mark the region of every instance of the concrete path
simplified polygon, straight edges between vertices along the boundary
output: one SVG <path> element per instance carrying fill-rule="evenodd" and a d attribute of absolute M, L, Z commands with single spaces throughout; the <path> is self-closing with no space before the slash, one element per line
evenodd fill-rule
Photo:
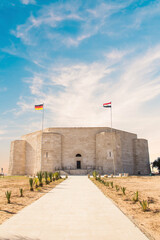
<path fill-rule="evenodd" d="M 84 240 L 146 240 L 148 239 L 110 200 L 106 198 L 103 194 L 86 176 L 72 176 L 62 183 L 58 185 L 51 191 L 29 206 L 26 207 L 17 214 L 5 222 L 0 227 L 0 240 L 10 240 L 8 239 L 17 240 Z"/>

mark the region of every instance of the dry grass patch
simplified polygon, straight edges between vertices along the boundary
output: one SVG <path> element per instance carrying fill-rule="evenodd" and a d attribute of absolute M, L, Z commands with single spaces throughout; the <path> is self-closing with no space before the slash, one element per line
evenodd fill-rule
<path fill-rule="evenodd" d="M 113 182 L 113 189 L 111 186 L 107 187 L 107 184 L 103 184 L 92 178 L 91 180 L 99 187 L 104 194 L 113 200 L 116 204 L 143 232 L 145 232 L 149 239 L 159 240 L 160 238 L 160 180 L 160 176 L 143 177 L 137 176 L 130 177 L 114 178 L 102 178 L 106 182 Z M 138 198 L 141 202 L 146 199 L 149 205 L 147 210 L 143 211 L 139 201 L 135 201 L 132 199 L 136 196 L 135 194 L 138 190 Z M 121 188 L 126 188 L 124 196 Z"/>

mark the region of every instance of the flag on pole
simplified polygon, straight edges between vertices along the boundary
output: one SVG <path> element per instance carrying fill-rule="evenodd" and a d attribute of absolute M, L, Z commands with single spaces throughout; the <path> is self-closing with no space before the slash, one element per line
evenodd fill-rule
<path fill-rule="evenodd" d="M 41 105 L 35 105 L 35 110 L 43 110 L 43 104 L 39 104 Z"/>
<path fill-rule="evenodd" d="M 110 108 L 111 108 L 111 102 L 107 103 L 105 103 L 104 102 L 103 107 Z"/>

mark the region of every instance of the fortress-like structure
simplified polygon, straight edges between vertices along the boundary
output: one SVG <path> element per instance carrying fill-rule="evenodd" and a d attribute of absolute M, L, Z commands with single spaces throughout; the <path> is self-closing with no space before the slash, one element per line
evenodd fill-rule
<path fill-rule="evenodd" d="M 72 128 L 48 128 L 43 131 L 38 131 L 22 136 L 22 140 L 16 140 L 11 143 L 9 170 L 9 174 L 14 175 L 35 175 L 39 170 L 52 172 L 56 170 L 64 171 L 70 174 L 86 174 L 96 169 L 102 174 L 110 174 L 115 172 L 116 174 L 120 173 L 139 174 L 149 174 L 150 172 L 148 146 L 148 142 L 144 139 L 138 139 L 136 134 L 130 133 L 123 131 L 106 127 L 76 127 Z"/>

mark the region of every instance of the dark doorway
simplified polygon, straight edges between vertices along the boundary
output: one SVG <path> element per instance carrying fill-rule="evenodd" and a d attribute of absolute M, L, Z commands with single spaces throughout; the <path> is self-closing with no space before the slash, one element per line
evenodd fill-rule
<path fill-rule="evenodd" d="M 77 169 L 81 169 L 81 161 L 77 161 Z"/>

